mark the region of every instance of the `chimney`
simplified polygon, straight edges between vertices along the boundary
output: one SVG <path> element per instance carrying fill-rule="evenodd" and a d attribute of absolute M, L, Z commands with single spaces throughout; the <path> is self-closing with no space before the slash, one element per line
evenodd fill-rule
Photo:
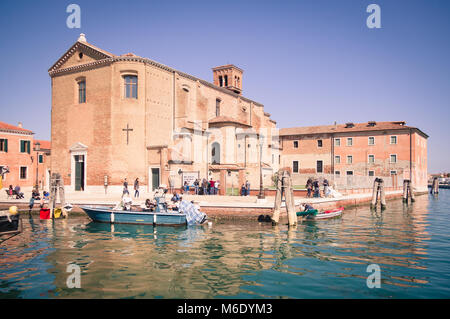
<path fill-rule="evenodd" d="M 350 128 L 354 127 L 354 123 L 353 122 L 350 122 L 346 123 L 345 129 L 346 128 Z"/>
<path fill-rule="evenodd" d="M 16 125 L 20 128 L 22 128 L 22 122 L 18 122 L 18 125 Z"/>
<path fill-rule="evenodd" d="M 81 33 L 77 41 L 80 42 L 87 42 L 86 38 L 84 33 Z"/>

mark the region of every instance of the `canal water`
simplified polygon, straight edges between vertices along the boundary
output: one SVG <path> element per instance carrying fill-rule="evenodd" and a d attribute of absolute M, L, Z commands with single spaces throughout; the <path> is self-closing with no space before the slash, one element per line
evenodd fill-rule
<path fill-rule="evenodd" d="M 388 209 L 382 213 L 362 207 L 347 210 L 341 219 L 304 222 L 295 229 L 289 229 L 284 225 L 273 227 L 269 224 L 253 222 L 239 223 L 234 222 L 214 223 L 212 227 L 204 226 L 184 228 L 97 224 L 84 217 L 72 217 L 68 220 L 42 221 L 35 217 L 31 219 L 24 213 L 24 232 L 0 245 L 0 298 L 450 298 L 450 190 L 441 190 L 439 196 L 426 195 L 418 196 L 415 204 L 405 205 L 399 200 L 388 202 Z M 68 288 L 67 281 L 72 272 L 66 272 L 72 263 L 80 267 L 80 288 Z M 367 271 L 368 265 L 377 264 L 380 270 L 380 288 L 368 288 L 367 277 L 371 284 L 376 273 Z"/>

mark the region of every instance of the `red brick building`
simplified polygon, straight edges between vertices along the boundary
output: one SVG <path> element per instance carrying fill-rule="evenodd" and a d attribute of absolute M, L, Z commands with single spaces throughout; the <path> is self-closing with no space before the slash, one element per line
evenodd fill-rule
<path fill-rule="evenodd" d="M 371 177 L 398 176 L 404 179 L 412 179 L 416 189 L 427 189 L 427 141 L 428 135 L 416 127 L 406 126 L 406 122 L 376 122 L 372 121 L 364 123 L 350 123 L 321 126 L 286 128 L 280 130 L 281 150 L 281 166 L 291 167 L 294 175 L 306 177 L 307 175 L 326 174 L 337 177 L 348 176 L 366 176 Z"/>
<path fill-rule="evenodd" d="M 49 157 L 50 153 L 50 142 L 46 141 L 34 140 L 32 131 L 23 128 L 21 122 L 16 126 L 6 123 L 0 121 L 0 167 L 9 167 L 9 173 L 5 174 L 5 178 L 2 182 L 4 188 L 8 188 L 11 184 L 14 188 L 17 184 L 22 187 L 31 187 L 35 185 L 37 180 L 41 188 L 48 185 L 48 177 L 48 166 L 50 161 Z M 38 152 L 35 145 L 39 142 L 40 149 Z"/>

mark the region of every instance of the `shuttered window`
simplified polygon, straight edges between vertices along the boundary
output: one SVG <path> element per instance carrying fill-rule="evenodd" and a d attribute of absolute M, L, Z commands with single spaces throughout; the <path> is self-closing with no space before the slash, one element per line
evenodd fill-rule
<path fill-rule="evenodd" d="M 0 152 L 8 152 L 8 140 L 6 139 L 0 139 Z"/>
<path fill-rule="evenodd" d="M 30 154 L 30 145 L 31 145 L 30 141 L 21 140 L 20 143 L 20 152 L 22 153 L 26 153 Z"/>

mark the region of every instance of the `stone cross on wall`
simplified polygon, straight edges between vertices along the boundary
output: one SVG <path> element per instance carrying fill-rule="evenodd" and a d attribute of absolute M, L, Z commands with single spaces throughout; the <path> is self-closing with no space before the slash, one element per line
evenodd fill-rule
<path fill-rule="evenodd" d="M 127 135 L 127 146 L 129 143 L 129 132 L 134 130 L 131 128 L 129 128 L 129 124 L 127 122 L 127 127 L 126 129 L 122 129 L 122 131 L 126 131 Z"/>

